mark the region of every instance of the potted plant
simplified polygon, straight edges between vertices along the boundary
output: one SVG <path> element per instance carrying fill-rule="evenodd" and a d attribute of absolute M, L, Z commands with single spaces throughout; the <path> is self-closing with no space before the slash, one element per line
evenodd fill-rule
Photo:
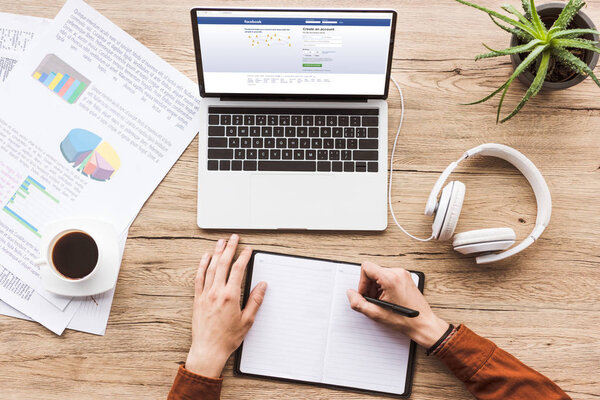
<path fill-rule="evenodd" d="M 563 89 L 577 84 L 589 75 L 600 88 L 600 82 L 593 71 L 597 63 L 600 52 L 598 45 L 598 32 L 590 19 L 580 10 L 586 3 L 582 0 L 570 0 L 566 3 L 551 3 L 536 7 L 533 0 L 522 0 L 524 13 L 519 12 L 515 7 L 508 5 L 501 6 L 503 10 L 512 15 L 510 17 L 464 0 L 455 1 L 486 12 L 497 26 L 512 34 L 511 47 L 501 50 L 494 50 L 483 44 L 490 52 L 476 56 L 475 60 L 510 55 L 515 70 L 506 82 L 491 94 L 478 101 L 469 104 L 476 104 L 484 102 L 501 92 L 496 121 L 505 122 L 517 114 L 530 98 L 536 95 L 542 87 L 553 89 Z M 529 86 L 521 101 L 509 115 L 500 120 L 500 113 L 504 99 L 509 87 L 517 77 L 525 84 Z"/>

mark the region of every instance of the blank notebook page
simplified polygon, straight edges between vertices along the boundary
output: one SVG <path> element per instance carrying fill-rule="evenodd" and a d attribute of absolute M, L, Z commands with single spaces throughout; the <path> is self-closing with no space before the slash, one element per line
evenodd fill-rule
<path fill-rule="evenodd" d="M 251 286 L 255 287 L 260 281 L 266 281 L 268 286 L 264 301 L 248 334 L 243 343 L 240 365 L 240 372 L 251 374 L 336 385 L 396 394 L 404 394 L 409 364 L 410 340 L 405 336 L 380 324 L 351 309 L 346 294 L 347 289 L 359 287 L 360 267 L 356 265 L 262 253 L 255 253 Z M 413 274 L 413 280 L 418 284 L 419 275 Z"/>

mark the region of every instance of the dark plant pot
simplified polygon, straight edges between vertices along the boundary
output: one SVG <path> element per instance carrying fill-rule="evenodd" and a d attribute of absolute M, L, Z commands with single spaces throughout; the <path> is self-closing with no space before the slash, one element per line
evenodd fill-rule
<path fill-rule="evenodd" d="M 556 20 L 566 3 L 551 2 L 537 6 L 536 9 L 543 22 Z M 587 76 L 574 73 L 573 76 L 564 81 L 558 82 L 554 82 L 544 81 L 543 88 L 556 90 L 565 89 L 576 85 L 584 80 Z M 580 10 L 571 23 L 572 28 L 589 29 L 596 29 L 595 25 L 589 17 Z M 596 67 L 600 54 L 590 51 L 585 50 L 585 61 L 592 70 Z M 526 70 L 517 77 L 522 83 L 529 87 L 534 79 L 534 75 Z M 522 54 L 512 54 L 510 58 L 515 69 L 523 60 Z M 514 34 L 511 39 L 510 46 L 512 47 L 520 44 L 519 40 Z M 591 40 L 598 41 L 598 35 L 593 35 L 589 34 L 582 37 Z"/>

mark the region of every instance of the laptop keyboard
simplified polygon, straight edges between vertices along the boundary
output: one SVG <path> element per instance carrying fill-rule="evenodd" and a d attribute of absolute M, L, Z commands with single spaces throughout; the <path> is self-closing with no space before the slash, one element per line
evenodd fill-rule
<path fill-rule="evenodd" d="M 208 148 L 208 170 L 219 171 L 289 171 L 312 172 L 378 172 L 378 109 L 257 108 L 209 107 Z"/>

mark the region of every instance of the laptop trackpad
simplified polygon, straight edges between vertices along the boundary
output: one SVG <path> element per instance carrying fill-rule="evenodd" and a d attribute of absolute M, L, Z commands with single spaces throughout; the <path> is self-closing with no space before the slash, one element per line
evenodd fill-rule
<path fill-rule="evenodd" d="M 338 200 L 335 192 L 330 189 L 334 187 L 333 176 L 285 174 L 280 175 L 274 174 L 252 175 L 251 184 L 251 209 L 253 225 L 269 228 L 304 229 L 309 227 L 324 218 L 331 218 L 334 206 Z"/>

